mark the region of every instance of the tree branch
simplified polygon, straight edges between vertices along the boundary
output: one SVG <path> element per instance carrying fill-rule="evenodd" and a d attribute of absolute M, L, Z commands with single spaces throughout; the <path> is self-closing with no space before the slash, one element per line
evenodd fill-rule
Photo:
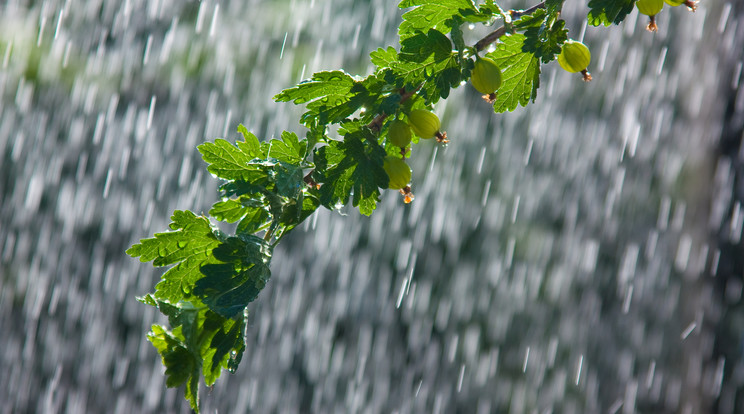
<path fill-rule="evenodd" d="M 491 44 L 495 42 L 502 36 L 506 34 L 506 26 L 503 26 L 490 33 L 480 40 L 474 45 L 476 52 L 479 52 L 483 50 Z M 537 10 L 545 7 L 545 2 L 543 1 L 525 10 L 511 10 L 508 12 L 512 20 L 516 20 L 525 15 L 530 14 Z"/>

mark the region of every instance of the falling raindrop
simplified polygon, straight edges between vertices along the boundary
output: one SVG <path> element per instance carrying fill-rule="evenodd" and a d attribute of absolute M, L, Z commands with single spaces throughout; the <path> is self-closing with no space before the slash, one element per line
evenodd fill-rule
<path fill-rule="evenodd" d="M 453 140 L 447 148 L 421 143 L 410 156 L 416 200 L 404 207 L 398 194 L 383 193 L 379 211 L 368 219 L 343 206 L 343 215 L 322 210 L 284 239 L 273 254 L 272 277 L 246 317 L 243 361 L 202 396 L 206 411 L 327 412 L 603 412 L 707 412 L 716 403 L 720 414 L 743 412 L 742 385 L 734 374 L 742 362 L 740 243 L 744 219 L 738 185 L 742 179 L 741 113 L 744 106 L 742 83 L 742 11 L 738 2 L 707 2 L 695 14 L 669 7 L 664 30 L 653 37 L 636 30 L 636 13 L 620 27 L 595 29 L 584 25 L 586 10 L 563 10 L 570 36 L 585 41 L 593 51 L 595 81 L 588 86 L 547 63 L 535 104 L 497 116 L 465 85 L 436 108 Z M 343 69 L 361 77 L 368 74 L 367 52 L 396 43 L 401 10 L 383 2 L 292 0 L 288 2 L 175 2 L 50 0 L 43 2 L 6 2 L 0 5 L 0 250 L 0 318 L 4 339 L 0 352 L 0 412 L 187 412 L 179 391 L 166 390 L 160 359 L 144 337 L 149 325 L 162 322 L 156 311 L 133 300 L 153 289 L 165 269 L 148 267 L 122 253 L 136 241 L 167 229 L 173 209 L 207 213 L 218 198 L 218 182 L 206 172 L 196 144 L 219 137 L 235 141 L 239 122 L 264 140 L 286 129 L 305 135 L 297 120 L 303 108 L 272 102 L 273 95 L 320 70 Z M 474 39 L 494 29 L 468 23 L 466 37 Z"/>

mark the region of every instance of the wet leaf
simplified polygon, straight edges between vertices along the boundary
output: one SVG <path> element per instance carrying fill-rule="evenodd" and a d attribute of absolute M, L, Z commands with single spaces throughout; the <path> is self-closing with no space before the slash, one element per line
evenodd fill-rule
<path fill-rule="evenodd" d="M 399 8 L 413 8 L 403 13 L 403 21 L 400 25 L 398 31 L 401 42 L 409 37 L 417 34 L 417 32 L 428 32 L 431 28 L 443 33 L 448 33 L 450 28 L 445 22 L 455 16 L 459 16 L 464 17 L 477 14 L 477 10 L 471 0 L 404 0 L 399 3 Z"/>
<path fill-rule="evenodd" d="M 497 98 L 494 104 L 495 112 L 513 111 L 519 105 L 525 106 L 531 101 L 535 100 L 539 84 L 540 64 L 539 60 L 534 54 L 522 51 L 526 37 L 521 34 L 515 34 L 502 37 L 502 41 L 498 45 L 496 50 L 486 56 L 493 59 L 502 70 L 503 83 L 497 94 Z"/>
<path fill-rule="evenodd" d="M 588 21 L 590 25 L 597 26 L 601 25 L 608 26 L 621 23 L 629 13 L 633 11 L 635 0 L 590 0 L 588 4 L 590 10 L 588 14 Z"/>
<path fill-rule="evenodd" d="M 387 187 L 388 179 L 383 167 L 383 163 L 386 153 L 367 129 L 348 133 L 342 141 L 335 141 L 330 144 L 319 149 L 316 156 L 316 164 L 321 167 L 317 175 L 318 182 L 322 183 L 320 190 L 320 203 L 328 208 L 333 209 L 338 205 L 348 203 L 349 199 L 353 196 L 352 206 L 359 207 L 362 214 L 369 215 L 374 209 L 380 194 L 380 187 Z"/>
<path fill-rule="evenodd" d="M 202 216 L 197 216 L 189 211 L 177 211 L 173 214 L 170 228 L 175 231 L 154 234 L 153 238 L 143 239 L 126 251 L 131 257 L 139 257 L 141 262 L 153 261 L 153 266 L 164 266 L 175 265 L 166 272 L 156 286 L 155 297 L 175 302 L 190 298 L 195 281 L 203 276 L 200 271 L 201 266 L 215 262 L 211 252 L 220 242 L 214 234 L 208 219 Z"/>

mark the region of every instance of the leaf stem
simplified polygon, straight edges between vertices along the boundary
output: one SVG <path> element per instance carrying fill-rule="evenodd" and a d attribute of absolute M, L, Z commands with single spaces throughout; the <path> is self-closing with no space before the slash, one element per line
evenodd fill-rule
<path fill-rule="evenodd" d="M 497 41 L 502 36 L 506 34 L 506 26 L 502 26 L 490 33 L 480 40 L 474 45 L 474 49 L 478 52 L 482 51 L 491 44 Z M 545 2 L 543 1 L 525 10 L 510 10 L 509 13 L 513 21 L 521 17 L 532 13 L 537 10 L 545 7 Z"/>

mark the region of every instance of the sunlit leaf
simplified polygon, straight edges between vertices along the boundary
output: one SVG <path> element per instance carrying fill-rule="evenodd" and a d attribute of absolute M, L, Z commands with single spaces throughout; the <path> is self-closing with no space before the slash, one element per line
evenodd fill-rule
<path fill-rule="evenodd" d="M 519 105 L 525 106 L 536 98 L 539 82 L 540 66 L 539 59 L 531 53 L 522 51 L 526 37 L 521 34 L 503 36 L 501 41 L 494 52 L 488 54 L 502 70 L 503 83 L 498 91 L 494 107 L 495 112 L 513 111 Z"/>
<path fill-rule="evenodd" d="M 206 264 L 215 262 L 211 252 L 220 242 L 214 234 L 211 226 L 208 220 L 189 211 L 177 211 L 173 214 L 170 228 L 174 231 L 155 234 L 153 238 L 143 239 L 126 251 L 131 257 L 139 257 L 141 262 L 153 261 L 153 266 L 164 266 L 175 265 L 164 274 L 161 280 L 156 286 L 156 297 L 174 302 L 186 299 L 190 296 L 195 281 L 203 276 L 199 269 Z"/>
<path fill-rule="evenodd" d="M 332 209 L 344 204 L 353 196 L 352 206 L 359 206 L 362 213 L 368 215 L 372 213 L 380 194 L 380 187 L 385 188 L 388 184 L 388 178 L 383 168 L 384 159 L 386 155 L 385 151 L 376 141 L 367 129 L 346 134 L 344 141 L 335 141 L 319 150 L 316 156 L 316 164 L 320 165 L 323 172 L 318 174 L 318 182 L 322 183 L 320 190 L 320 202 L 325 206 Z"/>
<path fill-rule="evenodd" d="M 413 8 L 403 13 L 403 20 L 400 25 L 398 31 L 401 41 L 420 32 L 428 32 L 431 28 L 443 33 L 448 33 L 450 28 L 447 26 L 446 21 L 454 16 L 460 16 L 464 17 L 476 14 L 477 10 L 471 0 L 404 0 L 399 3 L 399 8 Z"/>
<path fill-rule="evenodd" d="M 625 19 L 628 14 L 632 12 L 636 0 L 590 0 L 588 4 L 590 10 L 588 14 L 588 21 L 590 25 L 597 26 L 601 25 L 608 26 L 612 24 L 619 24 Z"/>

